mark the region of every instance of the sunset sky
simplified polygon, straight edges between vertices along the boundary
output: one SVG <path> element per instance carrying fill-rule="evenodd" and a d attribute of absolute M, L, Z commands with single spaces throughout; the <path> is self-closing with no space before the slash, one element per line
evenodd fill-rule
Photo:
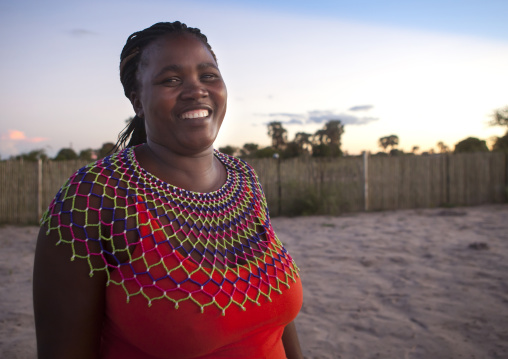
<path fill-rule="evenodd" d="M 486 126 L 494 109 L 508 105 L 508 0 L 340 1 L 258 0 L 237 1 L 107 0 L 75 1 L 70 0 L 12 1 L 0 0 L 0 80 L 0 157 L 4 158 L 34 149 L 44 148 L 51 157 L 61 148 L 70 146 L 77 151 L 87 148 L 100 148 L 103 142 L 116 142 L 117 135 L 133 112 L 129 102 L 124 96 L 118 75 L 119 55 L 127 36 L 156 22 L 179 20 L 202 30 L 207 36 L 218 58 L 220 68 L 228 87 L 228 112 L 215 147 L 228 145 L 241 146 L 247 142 L 270 145 L 266 124 L 271 121 L 282 121 L 292 140 L 296 132 L 313 133 L 329 120 L 339 118 L 345 125 L 342 150 L 355 155 L 364 150 L 379 152 L 378 138 L 392 134 L 399 135 L 401 149 L 408 151 L 416 145 L 423 151 L 436 147 L 437 142 L 442 141 L 452 148 L 460 140 L 472 136 L 486 140 L 504 134 L 504 129 Z"/>

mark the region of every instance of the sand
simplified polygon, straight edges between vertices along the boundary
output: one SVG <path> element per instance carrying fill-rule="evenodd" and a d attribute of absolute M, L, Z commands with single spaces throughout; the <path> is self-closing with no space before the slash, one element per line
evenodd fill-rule
<path fill-rule="evenodd" d="M 508 204 L 464 208 L 409 210 L 344 215 L 339 217 L 319 216 L 273 219 L 275 230 L 300 267 L 304 290 L 304 304 L 296 322 L 305 358 L 508 358 Z M 0 274 L 3 279 L 0 286 L 0 359 L 35 358 L 35 344 L 33 322 L 31 288 L 32 265 L 37 227 L 2 226 L 0 230 Z"/>

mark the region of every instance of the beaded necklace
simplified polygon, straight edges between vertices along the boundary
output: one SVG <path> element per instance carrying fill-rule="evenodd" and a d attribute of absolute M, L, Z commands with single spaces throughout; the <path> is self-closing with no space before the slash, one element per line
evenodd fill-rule
<path fill-rule="evenodd" d="M 91 276 L 97 271 L 106 271 L 109 285 L 118 285 L 124 289 L 127 302 L 133 296 L 140 295 L 146 299 L 149 306 L 156 300 L 168 300 L 177 310 L 184 301 L 195 303 L 202 313 L 208 307 L 215 307 L 224 314 L 231 304 L 245 310 L 248 303 L 260 305 L 295 282 L 299 272 L 293 260 L 276 236 L 271 225 L 265 198 L 254 170 L 244 161 L 215 151 L 214 155 L 222 162 L 227 172 L 227 182 L 217 191 L 206 193 L 191 192 L 165 183 L 139 166 L 133 148 L 128 148 L 80 169 L 62 187 L 40 221 L 47 226 L 48 232 L 57 231 L 59 240 L 58 244 L 64 243 L 72 245 L 73 258 L 87 259 Z"/>

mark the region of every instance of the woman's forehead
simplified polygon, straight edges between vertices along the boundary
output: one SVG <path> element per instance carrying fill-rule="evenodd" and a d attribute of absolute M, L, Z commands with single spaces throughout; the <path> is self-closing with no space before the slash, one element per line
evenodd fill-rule
<path fill-rule="evenodd" d="M 178 62 L 189 61 L 194 57 L 210 58 L 210 62 L 216 63 L 210 51 L 204 42 L 192 34 L 184 33 L 176 33 L 174 34 L 167 34 L 155 40 L 151 43 L 143 50 L 141 60 L 142 61 L 150 62 L 150 60 L 173 60 Z"/>

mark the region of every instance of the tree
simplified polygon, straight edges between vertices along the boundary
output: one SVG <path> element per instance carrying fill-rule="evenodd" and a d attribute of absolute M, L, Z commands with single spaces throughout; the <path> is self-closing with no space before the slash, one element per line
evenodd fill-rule
<path fill-rule="evenodd" d="M 259 145 L 254 143 L 247 143 L 243 145 L 243 146 L 240 150 L 240 156 L 243 157 L 253 157 L 258 150 Z"/>
<path fill-rule="evenodd" d="M 325 125 L 323 129 L 317 131 L 312 138 L 313 145 L 312 146 L 312 154 L 314 157 L 318 157 L 339 156 L 343 154 L 340 148 L 341 144 L 341 137 L 344 132 L 344 127 L 339 120 L 329 120 Z"/>
<path fill-rule="evenodd" d="M 283 128 L 282 124 L 281 122 L 273 121 L 268 124 L 268 134 L 272 139 L 272 146 L 277 150 L 281 150 L 285 147 L 287 140 L 287 130 Z"/>
<path fill-rule="evenodd" d="M 446 153 L 450 152 L 450 151 L 449 147 L 445 144 L 443 144 L 445 143 L 441 141 L 437 143 L 437 147 L 438 147 L 440 153 Z"/>
<path fill-rule="evenodd" d="M 414 154 L 418 154 L 417 153 L 420 149 L 420 147 L 416 145 L 412 147 L 412 151 L 410 151 Z"/>
<path fill-rule="evenodd" d="M 455 145 L 455 148 L 454 153 L 475 152 L 488 152 L 489 150 L 486 144 L 486 140 L 481 140 L 477 138 L 471 137 L 469 137 L 459 142 Z"/>
<path fill-rule="evenodd" d="M 326 133 L 324 129 L 319 129 L 321 130 L 316 131 L 314 135 L 312 137 L 313 148 L 317 145 L 326 145 Z"/>
<path fill-rule="evenodd" d="M 235 156 L 238 151 L 238 148 L 233 146 L 228 145 L 224 147 L 219 147 L 219 151 L 223 153 L 227 154 L 231 156 Z"/>
<path fill-rule="evenodd" d="M 389 156 L 395 156 L 404 155 L 404 152 L 402 150 L 396 149 L 391 149 L 389 154 L 391 155 Z"/>
<path fill-rule="evenodd" d="M 340 149 L 341 143 L 341 137 L 344 132 L 344 126 L 342 125 L 340 120 L 329 120 L 325 125 L 324 132 L 325 130 L 325 137 L 327 140 L 328 144 L 335 145 L 337 145 Z"/>
<path fill-rule="evenodd" d="M 256 151 L 255 156 L 257 158 L 272 158 L 277 151 L 272 147 L 271 146 L 269 147 L 265 147 Z"/>
<path fill-rule="evenodd" d="M 291 158 L 305 155 L 309 155 L 312 150 L 312 144 L 311 139 L 312 135 L 307 133 L 302 132 L 298 132 L 295 136 L 294 140 L 290 142 L 286 143 L 285 149 L 281 153 L 282 158 Z"/>
<path fill-rule="evenodd" d="M 298 145 L 293 141 L 289 141 L 291 142 L 287 142 L 285 147 L 283 151 L 281 151 L 280 156 L 281 154 L 281 158 L 292 158 L 297 157 L 300 155 Z"/>
<path fill-rule="evenodd" d="M 57 154 L 54 160 L 57 161 L 74 160 L 78 158 L 78 156 L 75 151 L 71 148 L 62 148 Z"/>
<path fill-rule="evenodd" d="M 317 143 L 313 145 L 312 150 L 312 157 L 332 157 L 331 147 L 329 145 Z"/>
<path fill-rule="evenodd" d="M 87 149 L 81 150 L 78 156 L 79 159 L 82 159 L 88 161 L 92 161 L 96 156 L 94 150 L 90 149 Z"/>
<path fill-rule="evenodd" d="M 505 108 L 495 110 L 492 116 L 492 119 L 489 124 L 492 126 L 500 126 L 507 127 L 508 130 L 508 106 L 504 107 Z"/>
<path fill-rule="evenodd" d="M 492 126 L 502 126 L 507 128 L 507 131 L 504 136 L 500 137 L 496 137 L 496 139 L 492 148 L 493 151 L 508 151 L 508 106 L 504 107 L 504 108 L 496 110 L 492 116 L 492 120 L 489 124 Z"/>
<path fill-rule="evenodd" d="M 493 151 L 501 151 L 508 152 L 508 131 L 504 136 L 500 137 L 497 137 L 497 138 L 492 148 Z"/>
<path fill-rule="evenodd" d="M 301 154 L 310 153 L 312 149 L 312 135 L 304 132 L 299 132 L 295 134 L 294 142 L 298 147 L 300 155 Z"/>
<path fill-rule="evenodd" d="M 32 161 L 45 160 L 49 159 L 44 149 L 37 149 L 31 151 L 26 154 L 21 154 L 16 156 L 15 159 L 21 159 L 25 161 Z"/>
<path fill-rule="evenodd" d="M 398 146 L 399 142 L 399 140 L 398 136 L 394 135 L 388 135 L 390 136 L 381 137 L 378 142 L 379 146 L 383 148 L 383 150 L 385 150 L 389 147 L 392 149 L 394 149 L 394 147 Z"/>
<path fill-rule="evenodd" d="M 98 155 L 97 153 L 98 158 L 103 158 L 107 156 L 112 153 L 115 147 L 115 144 L 110 142 L 106 143 L 104 143 L 101 148 L 100 150 L 99 148 Z"/>

